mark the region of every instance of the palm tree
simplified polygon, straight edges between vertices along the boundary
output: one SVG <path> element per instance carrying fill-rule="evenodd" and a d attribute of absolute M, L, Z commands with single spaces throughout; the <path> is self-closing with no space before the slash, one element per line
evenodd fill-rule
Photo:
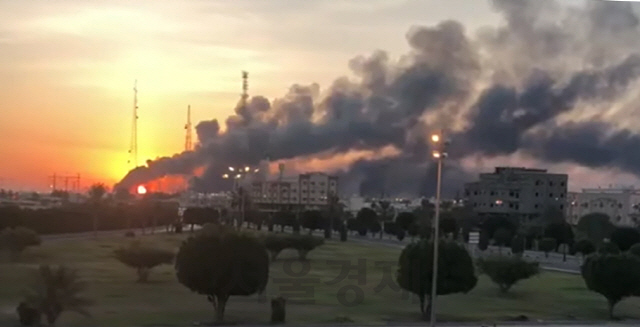
<path fill-rule="evenodd" d="M 96 183 L 91 186 L 88 193 L 90 199 L 89 200 L 91 204 L 92 208 L 93 225 L 94 233 L 94 237 L 97 237 L 98 225 L 98 211 L 100 206 L 102 202 L 102 199 L 106 193 L 107 190 L 105 185 L 101 183 Z"/>
<path fill-rule="evenodd" d="M 49 325 L 53 326 L 62 312 L 67 311 L 73 311 L 86 316 L 90 315 L 86 308 L 92 301 L 79 295 L 85 288 L 85 284 L 80 281 L 77 271 L 69 269 L 63 266 L 52 268 L 47 265 L 40 265 L 37 277 L 27 295 L 25 299 L 26 304 L 44 314 Z"/>

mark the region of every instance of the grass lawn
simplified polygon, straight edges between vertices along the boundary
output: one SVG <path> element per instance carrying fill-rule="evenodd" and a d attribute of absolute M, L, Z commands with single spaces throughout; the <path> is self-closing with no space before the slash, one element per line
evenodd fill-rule
<path fill-rule="evenodd" d="M 39 263 L 64 264 L 78 269 L 88 285 L 87 295 L 97 302 L 91 309 L 92 317 L 86 318 L 74 313 L 63 313 L 57 325 L 64 326 L 101 326 L 190 325 L 194 322 L 213 321 L 214 310 L 204 296 L 193 293 L 177 282 L 173 267 L 169 265 L 161 266 L 153 270 L 148 284 L 135 283 L 135 272 L 116 261 L 111 255 L 114 249 L 131 241 L 123 237 L 103 237 L 96 240 L 62 240 L 46 242 L 41 246 L 26 250 L 18 263 L 0 263 L 0 326 L 17 325 L 15 307 L 21 298 L 23 289 L 28 283 Z M 284 251 L 272 265 L 266 296 L 232 297 L 227 305 L 225 321 L 241 323 L 268 323 L 270 316 L 270 303 L 266 300 L 281 293 L 289 293 L 290 300 L 313 299 L 315 303 L 287 303 L 287 322 L 293 324 L 351 322 L 359 324 L 385 324 L 390 321 L 402 323 L 418 322 L 420 318 L 419 304 L 401 291 L 395 291 L 388 286 L 381 290 L 376 289 L 383 278 L 383 268 L 375 265 L 374 261 L 388 262 L 394 266 L 387 270 L 393 275 L 400 250 L 390 247 L 352 242 L 343 243 L 332 241 L 311 252 L 309 266 L 286 259 L 296 257 L 297 253 Z M 580 276 L 543 272 L 540 276 L 521 282 L 506 295 L 500 295 L 496 286 L 483 276 L 474 290 L 469 293 L 438 297 L 438 319 L 444 321 L 493 321 L 508 320 L 523 314 L 533 320 L 602 320 L 607 318 L 606 302 L 603 296 L 587 291 Z M 333 285 L 326 284 L 340 275 L 341 266 L 328 264 L 326 260 L 349 260 L 354 267 L 358 259 L 366 259 L 366 283 L 358 287 L 359 280 L 348 278 Z M 142 241 L 175 251 L 187 235 L 168 235 L 138 236 Z M 616 315 L 623 318 L 640 319 L 640 299 L 623 300 L 616 308 Z M 289 278 L 302 283 L 309 279 L 312 292 L 309 297 L 301 297 L 305 289 L 292 294 L 287 288 L 292 282 L 281 282 L 277 278 Z M 340 303 L 338 297 L 339 289 L 348 285 L 345 300 L 352 301 L 355 297 L 353 288 L 361 287 L 364 298 L 360 304 L 349 306 Z M 298 277 L 290 277 L 307 268 L 308 274 Z"/>

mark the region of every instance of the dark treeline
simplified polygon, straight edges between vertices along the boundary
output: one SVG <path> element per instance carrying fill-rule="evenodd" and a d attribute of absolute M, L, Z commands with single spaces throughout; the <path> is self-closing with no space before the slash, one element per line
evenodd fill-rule
<path fill-rule="evenodd" d="M 97 230 L 102 231 L 132 228 L 141 228 L 173 224 L 178 218 L 178 204 L 164 203 L 159 202 L 150 204 L 127 204 L 105 205 L 96 208 L 88 204 L 68 205 L 59 208 L 43 209 L 38 210 L 22 209 L 15 207 L 0 207 L 0 230 L 10 227 L 22 226 L 33 230 L 40 234 L 53 234 L 87 232 L 94 231 L 94 213 L 97 217 Z"/>

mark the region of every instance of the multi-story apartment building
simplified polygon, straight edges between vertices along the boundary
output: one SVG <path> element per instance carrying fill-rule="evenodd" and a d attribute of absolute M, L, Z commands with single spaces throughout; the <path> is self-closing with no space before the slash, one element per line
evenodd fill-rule
<path fill-rule="evenodd" d="M 266 210 L 278 210 L 286 208 L 318 209 L 327 205 L 331 194 L 338 195 L 338 177 L 320 173 L 306 173 L 294 177 L 280 178 L 277 180 L 271 180 L 255 181 L 251 183 L 251 198 L 253 203 Z"/>
<path fill-rule="evenodd" d="M 566 212 L 568 175 L 548 173 L 547 170 L 513 167 L 496 167 L 494 173 L 483 173 L 479 175 L 479 181 L 465 184 L 465 199 L 479 215 L 504 215 L 515 216 L 522 219 L 531 219 L 539 216 L 549 209 L 555 208 Z"/>
<path fill-rule="evenodd" d="M 583 189 L 582 192 L 569 193 L 569 208 L 567 213 L 567 217 L 570 223 L 577 224 L 582 216 L 592 213 L 602 213 L 608 215 L 614 225 L 623 226 L 637 226 L 640 221 L 640 190 L 629 188 L 598 188 L 594 189 Z"/>

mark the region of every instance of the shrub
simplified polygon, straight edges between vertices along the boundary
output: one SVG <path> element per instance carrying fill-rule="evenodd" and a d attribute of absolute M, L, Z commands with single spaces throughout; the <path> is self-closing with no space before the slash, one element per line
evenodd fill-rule
<path fill-rule="evenodd" d="M 416 218 L 414 214 L 410 212 L 400 212 L 396 218 L 396 223 L 397 227 L 406 231 L 407 231 L 414 222 Z"/>
<path fill-rule="evenodd" d="M 540 241 L 539 246 L 540 250 L 544 252 L 545 253 L 545 257 L 548 257 L 548 253 L 551 251 L 555 250 L 557 246 L 557 241 L 553 238 L 544 238 Z"/>
<path fill-rule="evenodd" d="M 637 256 L 640 257 L 640 243 L 637 243 L 632 246 L 631 247 L 628 251 L 629 253 Z"/>
<path fill-rule="evenodd" d="M 640 295 L 640 258 L 630 254 L 606 254 L 598 253 L 588 257 L 581 268 L 581 273 L 588 289 L 604 296 L 608 302 L 609 317 L 613 319 L 613 311 L 614 307 L 618 302 L 627 297 Z"/>
<path fill-rule="evenodd" d="M 207 233 L 200 233 L 183 242 L 177 255 L 175 264 L 178 281 L 194 292 L 205 295 L 215 308 L 217 322 L 222 322 L 227 301 L 231 295 L 249 295 L 259 292 L 263 292 L 268 282 L 269 266 L 269 258 L 263 244 L 252 235 L 223 228 L 220 228 L 216 231 L 212 230 Z"/>
<path fill-rule="evenodd" d="M 309 252 L 318 246 L 324 244 L 324 239 L 319 237 L 308 235 L 277 234 L 276 234 L 269 234 L 262 239 L 266 249 L 271 253 L 271 260 L 275 260 L 280 252 L 285 249 L 294 249 L 298 251 L 299 259 L 302 260 L 306 260 L 307 253 Z"/>
<path fill-rule="evenodd" d="M 269 234 L 263 238 L 264 245 L 269 252 L 270 253 L 270 257 L 272 261 L 276 260 L 280 252 L 287 248 L 292 248 L 291 240 L 291 236 L 289 235 L 273 234 Z"/>
<path fill-rule="evenodd" d="M 347 241 L 347 239 L 348 233 L 347 228 L 345 224 L 342 224 L 340 227 L 340 241 L 343 242 Z"/>
<path fill-rule="evenodd" d="M 405 230 L 403 229 L 398 229 L 397 232 L 396 236 L 399 241 L 402 241 L 405 237 Z"/>
<path fill-rule="evenodd" d="M 307 260 L 307 254 L 314 249 L 320 245 L 324 244 L 324 239 L 319 237 L 312 236 L 306 235 L 302 235 L 293 238 L 293 248 L 297 250 L 299 256 L 299 260 Z"/>
<path fill-rule="evenodd" d="M 596 251 L 595 245 L 588 239 L 582 239 L 578 241 L 577 241 L 572 248 L 571 253 L 574 255 L 578 253 L 580 253 L 584 256 L 586 256 Z"/>
<path fill-rule="evenodd" d="M 575 228 L 588 236 L 586 237 L 591 240 L 595 244 L 601 243 L 604 238 L 608 238 L 616 227 L 610 222 L 610 218 L 606 214 L 598 213 L 592 213 L 581 217 Z"/>
<path fill-rule="evenodd" d="M 41 265 L 35 280 L 25 299 L 24 304 L 44 314 L 49 325 L 54 325 L 61 313 L 65 311 L 73 311 L 89 317 L 86 307 L 91 304 L 91 301 L 79 295 L 85 288 L 85 284 L 81 282 L 76 270 L 72 270 L 62 266 L 56 268 L 52 268 L 47 265 Z"/>
<path fill-rule="evenodd" d="M 528 262 L 518 257 L 510 257 L 496 256 L 498 257 L 480 258 L 478 261 L 478 266 L 482 272 L 489 276 L 491 280 L 499 286 L 501 292 L 505 293 L 520 280 L 527 279 L 539 273 L 539 264 L 536 262 Z"/>
<path fill-rule="evenodd" d="M 621 252 L 619 248 L 616 243 L 608 242 L 604 242 L 599 246 L 598 251 L 598 253 L 603 254 L 618 254 Z"/>
<path fill-rule="evenodd" d="M 433 242 L 422 238 L 419 242 L 408 244 L 400 254 L 397 281 L 402 288 L 417 295 L 420 300 L 420 307 L 425 319 L 430 315 L 432 301 L 430 297 L 433 265 Z M 471 257 L 464 247 L 456 242 L 439 240 L 438 256 L 443 259 L 439 261 L 437 280 L 437 295 L 444 295 L 456 293 L 465 293 L 474 288 L 477 282 Z M 425 307 L 425 296 L 427 299 Z"/>
<path fill-rule="evenodd" d="M 126 248 L 121 248 L 114 251 L 114 254 L 117 260 L 126 265 L 135 269 L 138 276 L 137 282 L 147 282 L 149 274 L 151 269 L 162 264 L 171 264 L 173 260 L 174 254 L 170 251 L 142 246 L 139 242 L 133 242 Z"/>
<path fill-rule="evenodd" d="M 634 228 L 630 227 L 619 227 L 614 230 L 611 235 L 611 242 L 616 244 L 621 251 L 626 251 L 630 249 L 633 245 L 640 242 L 640 232 Z"/>
<path fill-rule="evenodd" d="M 23 250 L 30 246 L 34 246 L 42 244 L 40 238 L 36 232 L 30 229 L 22 227 L 18 227 L 14 228 L 7 228 L 0 232 L 0 248 L 9 251 L 11 256 L 11 260 L 15 261 Z"/>

